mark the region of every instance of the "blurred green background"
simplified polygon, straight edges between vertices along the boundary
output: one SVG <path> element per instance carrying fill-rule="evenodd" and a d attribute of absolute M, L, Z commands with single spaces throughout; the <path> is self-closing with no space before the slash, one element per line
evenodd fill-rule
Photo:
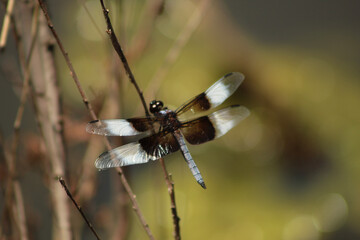
<path fill-rule="evenodd" d="M 360 195 L 356 184 L 360 179 L 360 113 L 358 109 L 360 101 L 360 28 L 359 1 L 309 1 L 262 1 L 211 1 L 203 11 L 203 17 L 198 27 L 173 63 L 168 65 L 163 77 L 156 77 L 167 53 L 199 5 L 198 1 L 165 1 L 164 9 L 151 26 L 142 26 L 148 16 L 143 14 L 150 1 L 106 1 L 113 23 L 139 85 L 144 91 L 146 102 L 159 98 L 168 106 L 174 108 L 204 90 L 226 73 L 236 71 L 244 73 L 246 78 L 238 90 L 222 106 L 238 103 L 245 106 L 251 111 L 251 115 L 223 137 L 203 145 L 188 146 L 204 178 L 208 189 L 204 191 L 196 182 L 179 152 L 164 159 L 175 183 L 176 199 L 183 239 L 310 240 L 360 239 Z M 125 118 L 144 115 L 138 96 L 126 77 L 104 30 L 105 26 L 99 2 L 79 1 L 49 1 L 49 7 L 56 29 L 62 39 L 87 94 L 102 118 Z M 85 125 L 90 119 L 71 78 L 62 56 L 57 53 L 57 65 L 63 100 L 69 160 L 67 167 L 72 190 L 79 192 L 79 201 L 103 239 L 116 239 L 118 231 L 126 231 L 126 239 L 146 239 L 146 235 L 121 189 L 118 175 L 112 170 L 97 172 L 92 163 L 105 148 L 101 137 L 87 135 Z M 170 202 L 161 167 L 157 161 L 142 165 L 125 167 L 125 171 L 145 217 L 157 239 L 171 239 L 173 228 L 170 210 Z M 18 165 L 26 166 L 19 176 L 24 194 L 26 211 L 36 239 L 50 239 L 51 208 L 47 198 L 48 190 L 36 163 L 27 160 L 31 149 L 24 149 Z M 1 129 L 5 136 L 9 136 L 18 103 L 17 93 L 9 82 L 11 69 L 17 66 L 12 47 L 0 56 L 2 66 L 0 88 Z M 73 211 L 72 222 L 77 239 L 91 239 L 91 234 L 77 212 Z M 24 120 L 24 146 L 30 137 L 37 134 L 30 106 Z M 90 187 L 77 177 L 85 171 L 91 172 Z M 87 145 L 91 138 L 96 138 L 98 148 L 89 155 Z M 136 55 L 142 39 L 147 39 L 147 46 Z M 87 197 L 82 197 L 81 193 L 86 187 L 92 189 Z M 111 138 L 114 147 L 120 144 L 119 139 Z M 152 33 L 147 37 L 145 29 Z M 123 143 L 131 140 L 121 139 Z"/>

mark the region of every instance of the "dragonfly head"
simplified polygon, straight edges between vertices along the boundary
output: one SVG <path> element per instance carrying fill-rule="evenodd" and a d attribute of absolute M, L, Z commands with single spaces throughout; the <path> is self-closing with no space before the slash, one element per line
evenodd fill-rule
<path fill-rule="evenodd" d="M 154 100 L 150 102 L 150 104 L 149 109 L 152 114 L 157 113 L 161 110 L 163 109 L 163 102 L 161 101 Z"/>

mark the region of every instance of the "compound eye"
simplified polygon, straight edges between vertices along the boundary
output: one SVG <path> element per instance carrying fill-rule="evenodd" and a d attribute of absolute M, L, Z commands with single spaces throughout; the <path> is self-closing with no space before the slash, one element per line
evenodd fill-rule
<path fill-rule="evenodd" d="M 157 108 L 157 103 L 154 99 L 154 101 L 150 102 L 150 106 L 149 109 L 151 113 L 155 113 L 156 112 L 158 107 Z"/>
<path fill-rule="evenodd" d="M 158 101 L 157 104 L 161 109 L 163 106 L 163 102 L 162 101 Z"/>
<path fill-rule="evenodd" d="M 151 113 L 155 113 L 160 111 L 163 107 L 163 103 L 161 101 L 157 101 L 155 100 L 151 102 L 150 101 L 150 105 L 149 109 Z"/>

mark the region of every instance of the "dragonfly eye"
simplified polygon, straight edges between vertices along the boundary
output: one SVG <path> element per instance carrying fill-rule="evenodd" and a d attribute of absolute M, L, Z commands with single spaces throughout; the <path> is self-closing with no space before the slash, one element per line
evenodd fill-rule
<path fill-rule="evenodd" d="M 154 100 L 151 103 L 150 101 L 150 105 L 149 109 L 151 113 L 156 113 L 160 111 L 163 107 L 163 102 Z"/>

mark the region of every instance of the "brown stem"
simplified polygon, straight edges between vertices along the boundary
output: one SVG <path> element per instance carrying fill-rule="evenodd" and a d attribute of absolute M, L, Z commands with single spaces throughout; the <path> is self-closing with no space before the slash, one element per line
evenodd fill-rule
<path fill-rule="evenodd" d="M 1 219 L 0 226 L 0 239 L 5 238 L 2 227 L 6 225 L 4 224 L 6 216 L 8 212 L 10 218 L 11 226 L 13 230 L 13 234 L 22 240 L 28 240 L 28 233 L 25 212 L 24 203 L 21 189 L 19 181 L 16 177 L 15 172 L 15 160 L 10 152 L 4 145 L 3 138 L 0 133 L 0 149 L 4 154 L 4 156 L 8 172 L 4 198 L 5 202 L 4 210 Z"/>
<path fill-rule="evenodd" d="M 107 32 L 111 40 L 112 44 L 120 59 L 123 64 L 125 71 L 129 78 L 132 84 L 133 84 L 137 91 L 145 111 L 147 117 L 149 114 L 145 100 L 143 96 L 143 92 L 140 89 L 129 66 L 128 62 L 123 52 L 121 47 L 111 23 L 109 16 L 109 11 L 105 6 L 103 0 L 100 0 L 100 1 L 105 19 L 107 26 Z"/>
<path fill-rule="evenodd" d="M 0 36 L 0 51 L 4 49 L 6 44 L 8 34 L 10 23 L 10 19 L 13 12 L 14 4 L 15 4 L 15 0 L 8 0 L 6 11 L 4 17 L 3 24 Z"/>
<path fill-rule="evenodd" d="M 65 182 L 61 176 L 58 180 L 64 189 L 66 193 L 73 203 L 77 209 L 80 213 L 84 220 L 95 236 L 98 240 L 100 240 L 100 238 L 90 222 L 87 218 L 85 214 L 72 196 L 72 195 L 67 187 Z"/>
<path fill-rule="evenodd" d="M 36 7 L 33 15 L 31 33 L 29 52 L 25 60 L 24 50 L 20 42 L 20 38 L 15 38 L 17 39 L 16 43 L 18 51 L 19 60 L 23 74 L 23 85 L 20 97 L 20 104 L 18 108 L 15 120 L 13 126 L 14 129 L 12 145 L 11 150 L 12 148 L 12 155 L 14 159 L 16 159 L 16 155 L 18 144 L 20 127 L 22 122 L 22 118 L 29 90 L 30 74 L 30 63 L 35 44 L 35 40 L 37 36 L 38 22 L 38 7 Z M 19 33 L 14 34 L 18 35 Z"/>
<path fill-rule="evenodd" d="M 175 199 L 175 193 L 174 184 L 172 180 L 171 181 L 170 176 L 167 171 L 164 159 L 162 158 L 161 157 L 160 161 L 164 174 L 165 180 L 168 188 L 168 192 L 170 196 L 171 206 L 171 211 L 173 220 L 174 230 L 174 239 L 179 240 L 181 239 L 180 230 L 180 223 L 179 225 L 180 220 L 179 215 L 178 217 Z"/>
<path fill-rule="evenodd" d="M 14 201 L 15 199 L 14 208 L 14 215 L 16 215 L 17 223 L 17 225 L 19 229 L 20 239 L 23 240 L 29 240 L 25 213 L 24 202 L 23 197 L 19 181 L 17 180 L 16 179 L 13 183 L 14 195 Z"/>

